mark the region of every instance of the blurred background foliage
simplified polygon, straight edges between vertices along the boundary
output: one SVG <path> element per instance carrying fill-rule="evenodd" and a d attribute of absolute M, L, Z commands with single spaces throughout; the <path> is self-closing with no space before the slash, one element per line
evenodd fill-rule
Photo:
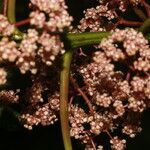
<path fill-rule="evenodd" d="M 58 122 L 53 126 L 44 127 L 40 126 L 36 127 L 31 131 L 24 129 L 15 116 L 16 116 L 15 112 L 10 108 L 1 104 L 0 105 L 0 150 L 18 150 L 22 149 L 35 150 L 63 150 L 63 143 L 62 141 L 60 127 Z M 143 113 L 142 120 L 142 125 L 143 131 L 139 134 L 137 135 L 135 139 L 128 139 L 127 144 L 127 150 L 149 150 L 150 144 L 150 110 L 148 110 Z M 92 6 L 94 6 L 97 4 L 92 0 L 66 0 L 67 5 L 69 6 L 69 10 L 70 14 L 74 17 L 74 20 L 73 25 L 76 26 L 79 22 L 83 15 L 83 10 Z M 22 20 L 28 17 L 29 12 L 28 5 L 29 0 L 17 0 L 16 3 L 17 8 L 16 11 L 17 21 Z M 16 77 L 11 76 L 12 85 L 15 87 L 19 87 L 19 86 L 23 87 L 24 85 L 29 84 L 28 77 L 27 76 L 22 78 L 19 73 Z M 74 150 L 83 150 L 84 146 L 79 143 L 78 142 L 78 141 L 73 140 L 73 144 Z M 0 0 L 0 10 L 2 10 L 2 0 Z M 27 27 L 23 28 L 21 29 L 25 31 Z M 8 86 L 9 89 L 13 88 L 12 86 Z"/>

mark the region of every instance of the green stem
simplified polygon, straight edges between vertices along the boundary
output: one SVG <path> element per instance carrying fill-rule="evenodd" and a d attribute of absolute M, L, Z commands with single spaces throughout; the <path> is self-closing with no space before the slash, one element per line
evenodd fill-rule
<path fill-rule="evenodd" d="M 71 50 L 69 51 L 68 51 L 64 54 L 63 59 L 63 66 L 60 77 L 60 115 L 61 125 L 62 133 L 64 144 L 65 150 L 72 150 L 72 146 L 71 142 L 70 133 L 69 121 L 68 116 L 69 118 L 68 109 L 68 103 L 69 87 L 69 81 L 70 71 L 70 67 L 72 59 L 73 51 Z"/>
<path fill-rule="evenodd" d="M 7 16 L 9 20 L 10 23 L 15 23 L 16 21 L 15 8 L 16 0 L 8 0 L 8 7 Z"/>
<path fill-rule="evenodd" d="M 66 36 L 67 39 L 70 43 L 71 48 L 76 48 L 87 45 L 95 44 L 99 44 L 102 39 L 105 38 L 110 35 L 110 32 L 86 32 L 82 33 L 68 33 Z"/>

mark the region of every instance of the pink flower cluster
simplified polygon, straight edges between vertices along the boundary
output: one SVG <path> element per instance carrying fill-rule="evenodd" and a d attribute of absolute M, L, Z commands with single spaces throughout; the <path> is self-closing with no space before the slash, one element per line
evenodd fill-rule
<path fill-rule="evenodd" d="M 31 4 L 32 4 L 38 8 L 36 11 L 31 12 L 30 16 L 31 18 L 31 25 L 34 25 L 38 27 L 38 28 L 42 28 L 44 27 L 49 31 L 51 32 L 60 31 L 62 32 L 65 27 L 69 27 L 71 25 L 72 17 L 70 17 L 66 9 L 67 9 L 67 7 L 64 0 L 31 0 Z M 46 19 L 46 16 L 48 16 L 48 19 Z"/>

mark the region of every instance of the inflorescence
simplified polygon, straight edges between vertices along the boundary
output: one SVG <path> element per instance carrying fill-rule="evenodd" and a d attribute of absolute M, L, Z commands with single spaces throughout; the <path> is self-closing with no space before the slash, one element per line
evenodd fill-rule
<path fill-rule="evenodd" d="M 62 41 L 61 34 L 68 32 L 78 34 L 85 32 L 96 32 L 100 34 L 102 32 L 110 32 L 109 36 L 105 38 L 97 45 L 91 45 L 91 52 L 89 53 L 83 48 L 79 47 L 80 53 L 76 52 L 73 58 L 74 60 L 71 66 L 71 72 L 70 79 L 71 83 L 69 91 L 69 101 L 68 105 L 70 129 L 70 136 L 82 142 L 85 146 L 85 150 L 101 150 L 106 149 L 101 142 L 97 143 L 103 134 L 108 136 L 111 149 L 116 150 L 124 150 L 126 147 L 126 136 L 133 138 L 143 129 L 140 126 L 140 117 L 143 111 L 150 107 L 150 43 L 143 33 L 137 29 L 143 24 L 141 16 L 148 18 L 150 14 L 149 12 L 150 4 L 143 0 L 99 0 L 96 8 L 89 8 L 83 12 L 84 16 L 77 27 L 72 26 L 73 19 L 69 14 L 64 0 L 30 0 L 29 28 L 24 32 L 21 40 L 16 40 L 14 36 L 16 29 L 15 23 L 10 23 L 8 18 L 4 15 L 0 14 L 0 84 L 2 86 L 6 84 L 9 73 L 9 67 L 16 68 L 20 71 L 20 74 L 30 74 L 31 85 L 23 89 L 0 90 L 0 101 L 9 105 L 18 105 L 21 109 L 19 120 L 23 123 L 25 128 L 31 129 L 36 125 L 40 124 L 44 126 L 54 124 L 59 118 L 60 105 L 59 80 L 59 76 L 61 69 L 61 57 L 66 51 L 65 43 Z M 124 16 L 130 12 L 131 6 L 139 21 L 127 20 Z M 140 15 L 143 9 L 145 9 L 145 14 Z"/>

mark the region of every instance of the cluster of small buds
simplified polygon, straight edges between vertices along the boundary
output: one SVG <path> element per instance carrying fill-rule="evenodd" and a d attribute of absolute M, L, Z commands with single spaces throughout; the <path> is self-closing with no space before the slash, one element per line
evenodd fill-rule
<path fill-rule="evenodd" d="M 100 27 L 101 23 L 101 22 L 97 13 L 96 14 L 96 10 L 93 8 L 89 8 L 91 9 L 86 9 L 88 10 L 84 11 L 85 17 L 86 18 L 84 18 L 80 21 L 80 25 L 78 25 L 79 30 L 83 32 L 84 31 L 86 31 L 86 29 L 91 29 L 89 30 L 93 32 L 96 31 L 102 31 L 106 30 Z"/>
<path fill-rule="evenodd" d="M 148 45 L 146 46 L 148 47 L 144 49 L 140 49 L 140 55 L 143 59 L 144 58 L 150 59 L 150 49 Z"/>
<path fill-rule="evenodd" d="M 84 127 L 80 125 L 77 126 L 72 126 L 70 130 L 70 136 L 74 137 L 76 139 L 80 139 L 80 140 L 84 138 L 85 140 Z M 86 143 L 85 141 L 84 143 Z"/>
<path fill-rule="evenodd" d="M 139 58 L 138 60 L 134 62 L 134 65 L 135 69 L 139 70 L 140 71 L 150 71 L 150 59 L 143 58 Z"/>
<path fill-rule="evenodd" d="M 12 90 L 6 91 L 7 90 L 2 90 L 0 93 L 0 101 L 8 104 L 18 103 L 19 99 L 19 96 L 16 94 L 17 93 Z"/>
<path fill-rule="evenodd" d="M 100 111 L 100 113 L 96 112 L 97 118 L 94 119 L 94 116 L 89 116 L 86 123 L 90 125 L 90 130 L 91 134 L 97 135 L 101 135 L 101 132 L 105 132 L 105 130 L 110 130 L 112 131 L 118 127 L 117 121 L 122 121 L 126 115 L 129 115 L 129 112 L 135 113 L 136 112 L 139 114 L 143 112 L 147 107 L 149 107 L 147 99 L 149 99 L 150 93 L 150 80 L 148 72 L 142 77 L 137 75 L 131 76 L 131 73 L 128 78 L 128 73 L 124 73 L 123 71 L 117 71 L 116 66 L 116 62 L 111 61 L 112 58 L 108 57 L 105 52 L 101 51 L 96 51 L 93 56 L 93 60 L 89 63 L 80 67 L 79 72 L 83 77 L 84 82 L 86 86 L 84 90 L 88 97 L 93 107 L 94 112 L 96 110 Z M 134 36 L 129 38 L 134 44 L 137 50 L 133 55 L 134 55 L 139 54 L 142 48 L 148 48 L 147 40 L 144 39 L 141 33 L 137 34 L 133 30 Z M 114 143 L 110 142 L 113 144 L 112 149 L 121 150 L 125 149 L 125 141 L 120 140 L 117 138 L 115 138 Z M 139 127 L 134 130 L 130 131 L 126 128 L 122 128 L 122 133 L 126 134 L 132 137 L 138 133 L 140 129 Z M 142 37 L 144 41 L 139 44 L 138 40 Z M 84 126 L 81 126 L 80 133 L 82 128 L 82 133 L 85 131 Z M 122 36 L 116 40 L 118 41 L 122 41 Z M 127 123 L 126 126 L 132 126 L 132 123 Z M 132 55 L 129 51 L 129 57 Z M 76 128 L 76 136 L 78 131 Z M 101 112 L 106 115 L 101 115 Z M 133 40 L 137 37 L 136 41 Z M 127 121 L 123 121 L 123 125 L 124 123 Z M 128 30 L 130 29 L 125 29 Z"/>
<path fill-rule="evenodd" d="M 82 124 L 87 122 L 87 117 L 88 117 L 84 110 L 81 108 L 77 106 L 71 105 L 69 109 L 70 115 L 69 119 L 70 117 L 70 122 L 72 125 L 75 124 Z"/>
<path fill-rule="evenodd" d="M 23 114 L 21 117 L 22 120 L 25 120 L 24 128 L 25 127 L 31 130 L 33 125 L 37 125 L 40 124 L 44 126 L 52 124 L 58 120 L 57 117 L 53 111 L 49 108 L 49 104 L 47 104 L 43 105 L 44 106 L 38 108 L 33 114 Z"/>
<path fill-rule="evenodd" d="M 43 28 L 44 25 L 46 20 L 46 17 L 44 13 L 37 10 L 38 11 L 34 11 L 30 13 L 30 19 L 31 17 L 30 23 L 31 25 L 35 25 L 39 28 Z"/>
<path fill-rule="evenodd" d="M 112 127 L 112 123 L 111 119 L 108 115 L 102 114 L 95 112 L 94 115 L 87 114 L 83 109 L 78 106 L 71 105 L 69 111 L 69 120 L 71 128 L 70 131 L 70 135 L 76 139 L 82 140 L 81 141 L 84 143 L 88 145 L 88 144 L 90 141 L 90 136 L 94 134 L 96 136 L 100 134 L 101 132 L 105 131 L 106 128 L 110 128 Z M 85 127 L 88 126 L 88 128 Z"/>
<path fill-rule="evenodd" d="M 31 0 L 31 4 L 32 4 L 38 8 L 40 10 L 33 12 L 32 11 L 30 15 L 31 19 L 31 23 L 32 25 L 36 25 L 39 28 L 46 27 L 49 31 L 53 32 L 57 31 L 61 31 L 62 32 L 65 27 L 69 27 L 71 25 L 72 17 L 70 17 L 67 11 L 67 7 L 64 0 L 44 0 L 46 1 L 40 0 Z M 50 16 L 48 21 L 46 21 L 46 15 Z"/>
<path fill-rule="evenodd" d="M 142 2 L 142 0 L 99 0 L 99 5 L 95 8 L 90 8 L 84 11 L 85 16 L 80 22 L 78 29 L 72 29 L 77 32 L 91 31 L 89 32 L 105 31 L 113 29 L 108 37 L 102 40 L 100 44 L 93 49 L 93 57 L 87 57 L 87 64 L 83 64 L 79 61 L 80 67 L 75 63 L 71 66 L 73 69 L 78 67 L 76 71 L 77 75 L 82 76 L 79 86 L 77 84 L 79 94 L 74 93 L 76 87 L 70 87 L 69 95 L 72 99 L 69 106 L 69 115 L 70 135 L 79 140 L 86 145 L 85 150 L 103 150 L 103 146 L 94 143 L 101 134 L 106 134 L 110 139 L 111 148 L 114 150 L 124 150 L 126 146 L 126 140 L 120 140 L 118 136 L 112 137 L 114 130 L 120 130 L 119 135 L 127 135 L 133 138 L 141 129 L 139 126 L 139 118 L 134 122 L 132 115 L 139 116 L 146 108 L 150 107 L 150 79 L 149 75 L 150 67 L 150 50 L 149 41 L 145 38 L 143 34 L 132 28 L 121 29 L 114 29 L 119 25 L 125 25 L 121 22 L 137 24 L 135 22 L 131 22 L 123 19 L 122 15 L 127 9 L 127 5 L 136 6 Z M 0 60 L 2 67 L 6 65 L 7 61 L 14 63 L 24 75 L 27 71 L 31 71 L 32 86 L 23 88 L 19 96 L 16 91 L 10 90 L 6 91 L 4 90 L 0 92 L 0 102 L 15 105 L 19 102 L 24 102 L 19 107 L 25 106 L 20 119 L 24 121 L 24 127 L 31 130 L 34 125 L 40 124 L 44 126 L 52 124 L 58 120 L 57 114 L 60 109 L 60 95 L 57 87 L 59 83 L 53 87 L 53 74 L 55 74 L 54 67 L 61 71 L 53 63 L 59 56 L 65 52 L 63 43 L 60 36 L 65 31 L 71 31 L 71 26 L 72 18 L 67 11 L 67 7 L 64 0 L 30 0 L 30 5 L 33 10 L 30 14 L 29 19 L 31 28 L 28 29 L 21 40 L 11 41 L 15 27 L 9 23 L 8 19 L 4 15 L 0 15 Z M 0 68 L 0 85 L 7 83 L 7 73 L 4 68 Z M 86 103 L 79 102 L 73 104 L 76 99 L 84 99 Z M 100 50 L 95 52 L 95 48 Z M 126 64 L 127 68 L 123 69 Z M 44 77 L 44 82 L 42 81 Z"/>
<path fill-rule="evenodd" d="M 64 45 L 63 44 L 60 40 L 60 37 L 57 35 L 51 35 L 46 32 L 43 32 L 41 36 L 39 38 L 38 42 L 41 46 L 38 51 L 38 55 L 41 56 L 42 60 L 45 64 L 50 66 L 55 59 L 55 58 L 58 54 L 62 54 L 66 51 L 63 48 Z"/>
<path fill-rule="evenodd" d="M 129 83 L 127 80 L 122 81 L 118 82 L 119 89 L 125 94 L 128 95 L 130 94 L 131 90 Z"/>
<path fill-rule="evenodd" d="M 96 8 L 92 8 L 88 9 L 85 11 L 84 12 L 85 16 L 82 20 L 81 18 L 80 25 L 77 27 L 82 31 L 86 31 L 84 30 L 88 29 L 93 32 L 98 31 L 105 31 L 105 28 L 103 26 L 103 21 L 102 21 L 103 19 L 101 18 L 107 18 L 109 20 L 114 20 L 112 19 L 117 18 L 117 15 L 114 10 L 109 10 L 108 6 L 106 5 L 108 4 L 104 5 L 100 4 L 102 5 L 97 6 Z"/>
<path fill-rule="evenodd" d="M 149 99 L 150 97 L 150 77 L 142 78 L 141 78 L 137 76 L 133 77 L 133 78 L 131 82 L 131 87 L 133 91 L 138 92 L 144 92 L 147 98 Z"/>
<path fill-rule="evenodd" d="M 36 74 L 37 72 L 36 64 L 35 62 L 36 52 L 37 48 L 38 48 L 36 43 L 38 39 L 38 32 L 34 29 L 28 29 L 28 31 L 26 35 L 25 33 L 23 40 L 21 41 L 20 48 L 21 53 L 16 63 L 20 70 L 23 74 L 30 70 L 33 74 Z"/>
<path fill-rule="evenodd" d="M 104 128 L 104 125 L 106 125 L 104 121 L 104 117 L 101 115 L 97 113 L 95 113 L 93 118 L 90 122 L 91 130 L 90 128 L 91 133 L 95 133 L 93 134 L 98 135 L 103 131 Z M 90 118 L 91 120 L 91 117 Z"/>
<path fill-rule="evenodd" d="M 33 84 L 28 93 L 29 95 L 28 102 L 33 105 L 43 102 L 42 91 L 43 93 L 43 88 L 40 82 L 37 82 L 33 83 Z"/>
<path fill-rule="evenodd" d="M 21 120 L 26 120 L 26 124 L 25 122 L 24 127 L 30 130 L 32 130 L 32 126 L 34 125 L 38 125 L 40 123 L 40 119 L 39 119 L 32 115 L 28 114 L 24 114 L 21 116 Z"/>
<path fill-rule="evenodd" d="M 105 5 L 100 5 L 96 7 L 97 13 L 98 13 L 100 17 L 105 17 L 109 20 L 111 20 L 115 18 L 117 18 L 117 13 L 116 15 L 115 11 L 111 10 L 110 11 L 107 5 L 103 6 Z"/>
<path fill-rule="evenodd" d="M 110 60 L 106 57 L 105 53 L 98 51 L 97 51 L 94 53 L 93 60 L 99 67 L 102 67 L 97 69 L 100 71 L 100 70 L 108 73 L 111 75 L 114 73 L 114 65 L 110 63 Z"/>
<path fill-rule="evenodd" d="M 36 57 L 39 56 L 40 56 L 42 60 L 46 65 L 50 66 L 55 59 L 55 58 L 58 54 L 62 54 L 66 51 L 63 48 L 64 44 L 60 41 L 60 37 L 57 35 L 51 35 L 46 32 L 46 31 L 44 32 L 39 36 L 38 32 L 34 29 L 29 29 L 27 34 L 25 36 L 20 45 L 21 54 L 20 55 L 16 63 L 19 68 L 20 68 L 21 72 L 21 73 L 25 73 L 30 70 L 32 72 L 30 73 L 36 74 L 38 69 L 37 70 L 36 61 Z M 39 47 L 37 46 L 38 44 L 39 46 Z"/>
<path fill-rule="evenodd" d="M 114 60 L 114 61 L 118 61 L 120 59 L 124 59 L 126 58 L 125 54 L 122 49 L 120 49 L 118 45 L 113 43 L 120 42 L 122 42 L 123 48 L 124 46 L 125 51 L 128 56 L 132 56 L 136 54 L 139 51 L 144 50 L 142 51 L 147 50 L 148 42 L 144 37 L 142 34 L 131 28 L 128 28 L 124 30 L 115 29 L 117 30 L 113 31 L 112 30 L 112 35 L 110 35 L 107 39 L 103 39 L 100 45 L 99 44 L 99 48 L 103 49 L 107 56 L 108 57 Z"/>
<path fill-rule="evenodd" d="M 7 73 L 5 69 L 4 68 L 0 68 L 0 85 L 2 85 L 6 83 L 7 81 Z"/>
<path fill-rule="evenodd" d="M 110 60 L 106 58 L 105 54 L 102 52 L 95 52 L 95 56 L 94 54 L 93 59 L 94 62 L 89 64 L 85 67 L 81 67 L 79 70 L 80 73 L 82 74 L 84 79 L 88 85 L 90 85 L 88 89 L 89 91 L 89 95 L 91 95 L 91 96 L 95 94 L 95 85 L 96 85 L 100 82 L 100 78 L 99 80 L 100 76 L 101 78 L 107 75 L 110 76 L 114 74 L 114 65 L 110 63 Z"/>
<path fill-rule="evenodd" d="M 110 95 L 109 97 L 107 93 L 105 93 L 101 95 L 97 94 L 96 97 L 96 104 L 100 106 L 107 107 L 109 107 L 112 101 L 112 97 Z"/>
<path fill-rule="evenodd" d="M 127 135 L 128 135 L 132 138 L 134 138 L 137 133 L 140 132 L 141 132 L 142 128 L 140 127 L 129 125 L 127 125 L 123 127 L 122 132 Z"/>
<path fill-rule="evenodd" d="M 85 131 L 83 130 L 85 130 L 83 124 L 86 123 L 87 123 L 88 116 L 87 115 L 82 108 L 79 108 L 81 107 L 71 105 L 69 109 L 70 114 L 69 119 L 71 125 L 70 134 L 70 135 L 76 139 L 84 140 L 82 141 L 85 143 L 86 143 L 88 139 L 88 137 Z"/>
<path fill-rule="evenodd" d="M 150 69 L 150 63 L 149 54 L 150 48 L 148 44 L 148 40 L 143 37 L 142 33 L 138 32 L 135 30 L 131 28 L 126 28 L 128 29 L 121 30 L 117 29 L 114 31 L 112 31 L 112 35 L 111 35 L 107 38 L 102 40 L 102 41 L 98 47 L 102 49 L 105 52 L 106 56 L 114 61 L 117 61 L 128 58 L 132 56 L 135 56 L 139 51 L 140 55 L 140 56 L 136 58 L 136 59 L 133 64 L 134 64 L 135 69 L 139 70 L 140 71 L 149 71 Z M 123 48 L 120 48 L 117 42 L 122 43 Z"/>
<path fill-rule="evenodd" d="M 10 62 L 14 62 L 20 54 L 21 53 L 17 50 L 16 45 L 17 45 L 15 41 L 8 41 L 10 40 L 6 37 L 3 37 L 0 42 L 0 61 L 7 60 Z"/>
<path fill-rule="evenodd" d="M 89 8 L 83 12 L 85 16 L 81 19 L 80 24 L 78 27 L 79 30 L 83 32 L 89 30 L 90 32 L 103 31 L 114 29 L 114 26 L 116 26 L 118 21 L 116 21 L 120 18 L 124 17 L 123 14 L 127 11 L 131 4 L 133 7 L 143 2 L 140 0 L 130 0 L 130 3 L 129 0 L 107 0 L 109 1 L 102 0 L 98 0 L 99 3 L 97 7 L 95 8 Z"/>
<path fill-rule="evenodd" d="M 47 125 L 54 124 L 54 121 L 55 123 L 58 119 L 54 113 L 49 107 L 49 105 L 44 105 L 43 107 L 38 109 L 35 113 L 36 117 L 40 119 L 40 123 L 45 126 Z"/>
<path fill-rule="evenodd" d="M 139 91 L 140 92 L 144 90 L 145 84 L 145 80 L 137 76 L 133 77 L 133 78 L 131 82 L 132 89 L 137 92 Z"/>
<path fill-rule="evenodd" d="M 13 33 L 15 28 L 14 29 L 14 25 L 11 25 L 7 19 L 7 17 L 3 16 L 5 15 L 0 14 L 0 34 L 4 35 L 5 36 L 9 36 Z"/>
<path fill-rule="evenodd" d="M 146 106 L 147 105 L 143 102 L 145 101 L 135 99 L 134 97 L 131 97 L 128 99 L 129 103 L 128 108 L 131 109 L 136 112 L 143 112 L 145 110 Z"/>
<path fill-rule="evenodd" d="M 111 145 L 112 144 L 111 148 L 114 150 L 124 150 L 126 146 L 126 140 L 125 139 L 121 140 L 116 136 L 114 137 L 112 137 L 114 138 L 110 140 Z"/>
<path fill-rule="evenodd" d="M 125 112 L 125 109 L 123 104 L 122 101 L 117 100 L 113 103 L 113 107 L 114 107 L 116 112 L 118 112 L 116 113 L 118 114 L 113 116 L 114 119 L 118 117 L 118 116 L 122 116 Z"/>
<path fill-rule="evenodd" d="M 60 96 L 58 92 L 56 92 L 56 93 L 48 98 L 48 102 L 51 109 L 55 111 L 59 111 L 60 109 Z"/>
<path fill-rule="evenodd" d="M 33 25 L 37 27 L 36 29 L 28 29 L 27 33 L 24 35 L 23 39 L 20 44 L 19 49 L 21 53 L 20 54 L 16 63 L 20 70 L 23 74 L 27 72 L 27 71 L 31 71 L 32 74 L 36 74 L 38 70 L 37 65 L 37 57 L 40 57 L 45 64 L 49 66 L 53 64 L 52 63 L 55 59 L 55 58 L 58 54 L 62 54 L 65 52 L 63 43 L 60 40 L 60 39 L 59 35 L 50 34 L 49 32 L 62 32 L 66 27 L 70 27 L 72 19 L 69 15 L 67 11 L 67 7 L 64 0 L 44 0 L 46 1 L 40 0 L 31 0 L 31 6 L 34 6 L 34 11 L 30 13 L 30 21 L 31 25 Z M 42 32 L 38 29 L 42 27 Z"/>

